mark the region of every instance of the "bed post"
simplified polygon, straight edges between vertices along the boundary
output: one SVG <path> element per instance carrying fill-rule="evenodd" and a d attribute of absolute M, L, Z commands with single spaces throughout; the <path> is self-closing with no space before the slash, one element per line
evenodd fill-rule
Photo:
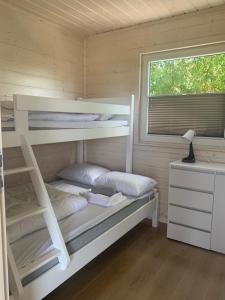
<path fill-rule="evenodd" d="M 17 109 L 19 99 L 18 95 L 13 95 L 14 105 L 14 110 L 15 126 L 15 130 L 19 132 L 27 132 L 29 127 L 28 120 L 28 111 L 20 110 Z"/>
<path fill-rule="evenodd" d="M 84 161 L 84 141 L 82 140 L 80 141 L 78 141 L 77 144 L 77 156 L 76 154 L 77 159 L 77 163 L 83 163 Z"/>
<path fill-rule="evenodd" d="M 129 122 L 129 126 L 130 130 L 129 131 L 129 135 L 127 136 L 126 153 L 126 172 L 128 173 L 132 173 L 133 154 L 133 135 L 134 111 L 134 95 L 132 95 L 131 98 L 130 109 Z"/>
<path fill-rule="evenodd" d="M 159 193 L 157 189 L 155 189 L 154 192 L 154 209 L 152 215 L 152 227 L 158 227 L 159 221 Z"/>

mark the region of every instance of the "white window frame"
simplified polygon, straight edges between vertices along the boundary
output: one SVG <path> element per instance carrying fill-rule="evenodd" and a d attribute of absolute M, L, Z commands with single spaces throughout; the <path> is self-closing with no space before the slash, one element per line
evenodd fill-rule
<path fill-rule="evenodd" d="M 151 61 L 163 60 L 170 59 L 182 58 L 194 56 L 203 56 L 209 54 L 217 54 L 225 52 L 225 41 L 216 43 L 196 46 L 192 47 L 171 49 L 162 51 L 158 51 L 147 53 L 142 53 L 140 57 L 140 97 L 141 101 L 140 114 L 140 142 L 143 143 L 161 142 L 172 143 L 184 143 L 183 139 L 179 136 L 169 135 L 164 135 L 148 134 L 148 119 L 148 110 L 149 94 L 146 87 L 148 86 L 149 78 L 149 65 Z M 194 144 L 202 145 L 215 146 L 225 146 L 225 138 L 201 137 L 195 137 Z M 191 130 L 191 124 L 190 127 Z"/>

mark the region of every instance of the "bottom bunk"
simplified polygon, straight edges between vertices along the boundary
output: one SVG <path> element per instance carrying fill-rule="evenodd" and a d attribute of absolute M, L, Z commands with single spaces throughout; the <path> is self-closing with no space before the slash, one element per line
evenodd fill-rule
<path fill-rule="evenodd" d="M 157 226 L 158 202 L 158 195 L 157 190 L 153 189 L 140 197 L 129 197 L 117 205 L 110 207 L 104 207 L 88 203 L 86 207 L 64 219 L 59 222 L 60 227 L 71 259 L 70 263 L 66 270 L 62 271 L 59 265 L 57 257 L 50 260 L 38 268 L 34 268 L 32 272 L 26 273 L 26 265 L 35 261 L 48 254 L 52 249 L 51 241 L 47 229 L 40 229 L 17 240 L 11 244 L 11 247 L 18 267 L 22 270 L 23 275 L 22 283 L 24 287 L 24 300 L 40 300 L 56 288 L 112 244 L 145 218 L 153 218 L 153 225 Z M 62 191 L 76 194 L 87 191 L 90 187 L 63 180 L 59 180 L 50 184 Z"/>

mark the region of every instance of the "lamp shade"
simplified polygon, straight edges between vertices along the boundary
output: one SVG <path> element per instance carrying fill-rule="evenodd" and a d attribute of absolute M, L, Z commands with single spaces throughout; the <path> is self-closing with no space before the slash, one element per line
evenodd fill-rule
<path fill-rule="evenodd" d="M 190 130 L 187 131 L 182 137 L 186 140 L 191 143 L 192 142 L 195 135 L 195 131 L 190 129 Z"/>

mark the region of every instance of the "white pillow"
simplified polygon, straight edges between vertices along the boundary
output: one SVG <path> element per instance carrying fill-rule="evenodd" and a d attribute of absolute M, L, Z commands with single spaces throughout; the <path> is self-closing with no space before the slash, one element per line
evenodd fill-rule
<path fill-rule="evenodd" d="M 157 185 L 157 183 L 154 179 L 147 177 L 139 175 L 133 174 L 114 171 L 105 174 L 95 180 L 95 184 L 102 185 L 107 185 L 114 186 L 118 192 L 122 192 L 124 194 L 137 197 L 138 196 L 142 195 L 148 192 Z"/>
<path fill-rule="evenodd" d="M 99 121 L 106 121 L 112 118 L 112 115 L 110 114 L 99 114 L 98 118 L 96 119 Z"/>
<path fill-rule="evenodd" d="M 100 176 L 110 171 L 108 169 L 95 165 L 85 163 L 83 164 L 74 164 L 67 168 L 61 171 L 58 175 L 61 178 L 68 180 L 77 182 L 88 185 L 94 185 L 95 180 Z"/>
<path fill-rule="evenodd" d="M 31 111 L 30 113 L 29 111 L 29 120 L 57 121 L 70 122 L 89 121 L 94 121 L 99 118 L 98 114 L 89 114 L 71 113 L 67 113 L 47 112 L 35 112 Z"/>

